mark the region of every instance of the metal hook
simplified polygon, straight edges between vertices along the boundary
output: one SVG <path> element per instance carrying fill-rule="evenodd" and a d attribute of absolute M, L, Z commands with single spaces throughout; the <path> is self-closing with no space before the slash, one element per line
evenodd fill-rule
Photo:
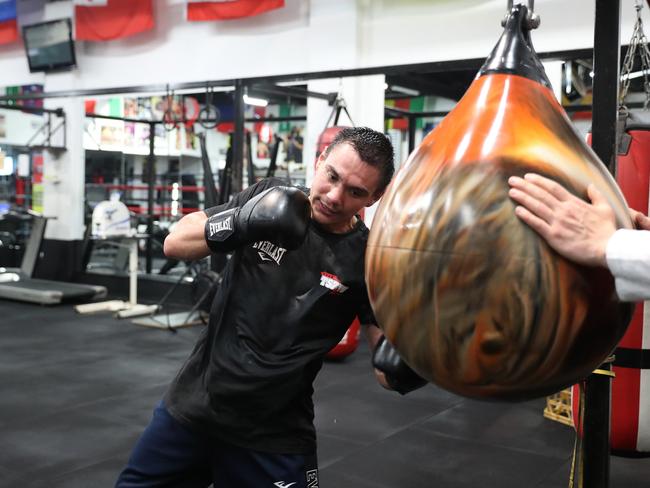
<path fill-rule="evenodd" d="M 638 21 L 639 20 L 641 20 L 643 6 L 643 0 L 636 0 L 635 4 L 635 8 Z"/>
<path fill-rule="evenodd" d="M 534 0 L 526 0 L 527 13 L 526 20 L 526 29 L 531 30 L 536 29 L 540 24 L 541 20 L 539 16 L 534 11 Z M 501 24 L 504 28 L 506 24 L 511 12 L 514 5 L 514 0 L 507 0 L 507 12 L 504 18 L 502 19 Z"/>

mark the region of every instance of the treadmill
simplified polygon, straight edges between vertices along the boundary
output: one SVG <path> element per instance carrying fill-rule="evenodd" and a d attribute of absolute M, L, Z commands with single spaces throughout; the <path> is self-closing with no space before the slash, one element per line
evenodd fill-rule
<path fill-rule="evenodd" d="M 69 301 L 77 302 L 82 301 L 89 301 L 106 297 L 107 293 L 106 287 L 94 285 L 82 284 L 32 278 L 33 273 L 39 254 L 46 227 L 46 218 L 32 214 L 32 229 L 26 245 L 20 268 L 0 268 L 0 298 L 35 303 L 43 305 L 53 305 Z"/>

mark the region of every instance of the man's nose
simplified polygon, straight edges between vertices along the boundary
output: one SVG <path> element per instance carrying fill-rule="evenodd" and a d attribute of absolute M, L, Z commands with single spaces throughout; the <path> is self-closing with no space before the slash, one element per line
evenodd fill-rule
<path fill-rule="evenodd" d="M 343 189 L 341 185 L 334 185 L 330 190 L 327 195 L 329 201 L 332 206 L 338 207 L 342 205 L 344 196 Z"/>

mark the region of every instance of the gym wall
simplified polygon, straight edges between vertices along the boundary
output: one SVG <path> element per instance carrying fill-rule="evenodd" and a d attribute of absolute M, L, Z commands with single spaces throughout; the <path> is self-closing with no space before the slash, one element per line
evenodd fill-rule
<path fill-rule="evenodd" d="M 500 31 L 499 21 L 507 5 L 503 0 L 399 0 L 286 0 L 285 8 L 251 18 L 225 22 L 186 22 L 185 17 L 185 0 L 156 0 L 156 25 L 153 30 L 124 40 L 102 43 L 81 42 L 77 44 L 78 68 L 72 72 L 46 75 L 29 73 L 22 43 L 4 46 L 0 58 L 0 86 L 34 83 L 43 83 L 46 92 L 60 90 L 101 88 L 251 77 L 485 57 Z M 538 0 L 534 5 L 545 26 L 532 35 L 538 52 L 590 48 L 593 44 L 594 0 Z M 42 0 L 22 0 L 18 4 L 19 23 L 29 23 L 72 16 L 72 1 L 46 3 Z M 623 0 L 621 10 L 621 39 L 631 37 L 634 20 L 633 0 Z"/>

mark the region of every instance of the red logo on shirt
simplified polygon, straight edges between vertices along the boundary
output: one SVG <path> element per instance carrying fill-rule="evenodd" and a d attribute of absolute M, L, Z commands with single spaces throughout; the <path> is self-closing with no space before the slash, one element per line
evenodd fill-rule
<path fill-rule="evenodd" d="M 325 272 L 321 272 L 321 276 L 320 285 L 330 290 L 334 293 L 341 294 L 346 291 L 348 287 L 342 284 L 340 279 L 336 275 L 329 273 Z"/>

